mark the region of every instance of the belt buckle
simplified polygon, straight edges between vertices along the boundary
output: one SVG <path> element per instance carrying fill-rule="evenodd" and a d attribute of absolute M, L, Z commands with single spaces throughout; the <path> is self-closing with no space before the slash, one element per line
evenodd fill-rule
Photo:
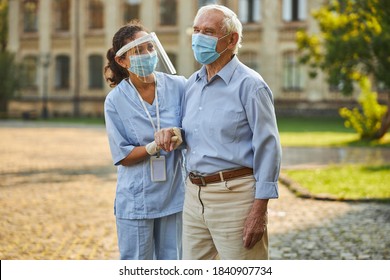
<path fill-rule="evenodd" d="M 199 186 L 205 186 L 207 185 L 203 176 L 199 176 L 194 174 L 195 173 L 190 172 L 189 175 L 191 179 L 200 179 L 202 184 L 200 185 L 196 184 Z"/>

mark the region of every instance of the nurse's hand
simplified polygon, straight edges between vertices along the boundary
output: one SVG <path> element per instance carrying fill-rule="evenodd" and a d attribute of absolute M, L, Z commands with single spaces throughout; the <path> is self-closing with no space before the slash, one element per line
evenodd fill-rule
<path fill-rule="evenodd" d="M 165 151 L 169 152 L 177 148 L 182 142 L 182 138 L 180 129 L 176 127 L 172 127 L 174 128 L 165 128 L 155 133 L 155 141 L 157 146 Z"/>
<path fill-rule="evenodd" d="M 151 142 L 145 146 L 145 148 L 148 154 L 151 155 L 155 155 L 160 149 L 160 147 L 158 147 L 155 141 L 153 141 Z"/>

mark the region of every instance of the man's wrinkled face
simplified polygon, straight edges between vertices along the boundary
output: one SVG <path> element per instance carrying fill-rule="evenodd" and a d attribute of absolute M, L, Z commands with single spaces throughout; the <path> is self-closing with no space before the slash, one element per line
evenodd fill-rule
<path fill-rule="evenodd" d="M 195 20 L 193 27 L 193 34 L 201 33 L 202 34 L 219 38 L 223 37 L 227 33 L 223 29 L 223 20 L 224 18 L 223 13 L 217 10 L 211 10 L 204 13 Z M 226 42 L 223 42 L 228 38 L 226 37 L 218 41 L 216 49 L 217 52 L 222 52 L 226 47 Z"/>

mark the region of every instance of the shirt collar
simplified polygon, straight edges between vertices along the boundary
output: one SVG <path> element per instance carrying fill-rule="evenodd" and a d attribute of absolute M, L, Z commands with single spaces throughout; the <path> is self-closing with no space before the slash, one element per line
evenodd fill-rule
<path fill-rule="evenodd" d="M 228 85 L 232 78 L 234 72 L 236 68 L 239 64 L 239 61 L 236 55 L 234 55 L 234 57 L 215 75 L 218 76 Z M 207 77 L 206 67 L 203 65 L 201 69 L 199 71 L 197 75 L 197 80 Z"/>

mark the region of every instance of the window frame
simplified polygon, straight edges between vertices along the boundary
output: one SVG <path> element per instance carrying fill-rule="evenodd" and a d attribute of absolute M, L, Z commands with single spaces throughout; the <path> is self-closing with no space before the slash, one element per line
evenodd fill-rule
<path fill-rule="evenodd" d="M 303 67 L 299 62 L 297 53 L 294 51 L 287 51 L 282 54 L 282 85 L 283 91 L 296 92 L 301 92 L 305 90 L 306 84 L 306 80 L 305 73 Z"/>
<path fill-rule="evenodd" d="M 101 0 L 89 0 L 88 3 L 88 30 L 93 31 L 99 30 L 103 30 L 105 26 L 104 9 L 104 2 Z M 95 21 L 95 17 L 96 18 L 100 19 L 97 21 Z"/>
<path fill-rule="evenodd" d="M 32 54 L 28 54 L 23 57 L 22 72 L 22 78 L 23 76 L 22 84 L 22 88 L 25 89 L 30 89 L 34 90 L 38 89 L 39 82 L 38 79 L 38 73 L 39 59 L 36 55 Z"/>
<path fill-rule="evenodd" d="M 67 54 L 60 54 L 55 56 L 55 89 L 60 90 L 65 90 L 70 89 L 70 77 L 71 57 Z"/>
<path fill-rule="evenodd" d="M 261 22 L 262 18 L 261 19 L 262 9 L 261 10 L 262 5 L 261 0 L 239 0 L 238 5 L 238 16 L 242 24 L 257 24 Z M 257 14 L 256 12 L 257 9 Z"/>
<path fill-rule="evenodd" d="M 54 25 L 53 26 L 54 32 L 59 33 L 69 33 L 71 30 L 71 1 L 69 0 L 57 0 L 53 1 L 53 17 L 53 21 Z M 65 14 L 63 13 L 66 12 Z"/>
<path fill-rule="evenodd" d="M 160 0 L 159 3 L 159 26 L 168 27 L 176 27 L 178 23 L 178 15 L 177 17 L 178 11 L 178 2 L 177 0 Z M 174 12 L 175 16 L 171 16 Z M 170 2 L 166 4 L 166 1 Z M 167 13 L 164 12 L 167 11 Z"/>
<path fill-rule="evenodd" d="M 123 0 L 123 18 L 124 24 L 125 24 L 132 20 L 139 19 L 140 17 L 141 4 L 141 0 Z M 135 12 L 132 11 L 133 7 L 135 11 Z"/>
<path fill-rule="evenodd" d="M 282 15 L 283 21 L 288 22 L 295 22 L 306 21 L 307 19 L 307 1 L 305 0 L 283 0 L 282 5 Z"/>
<path fill-rule="evenodd" d="M 104 61 L 103 56 L 100 54 L 90 54 L 88 57 L 88 89 L 94 90 L 97 89 L 103 89 L 104 87 L 103 73 Z M 96 61 L 93 61 L 93 59 L 99 59 L 99 62 L 95 64 Z M 96 79 L 99 75 L 99 82 L 95 82 L 97 81 Z"/>
<path fill-rule="evenodd" d="M 23 23 L 22 27 L 23 29 L 23 33 L 28 34 L 34 34 L 38 33 L 39 29 L 39 16 L 38 14 L 39 4 L 38 0 L 26 0 L 21 2 L 21 8 Z M 35 5 L 35 7 L 31 6 L 32 7 L 28 7 L 29 3 L 31 5 Z"/>

